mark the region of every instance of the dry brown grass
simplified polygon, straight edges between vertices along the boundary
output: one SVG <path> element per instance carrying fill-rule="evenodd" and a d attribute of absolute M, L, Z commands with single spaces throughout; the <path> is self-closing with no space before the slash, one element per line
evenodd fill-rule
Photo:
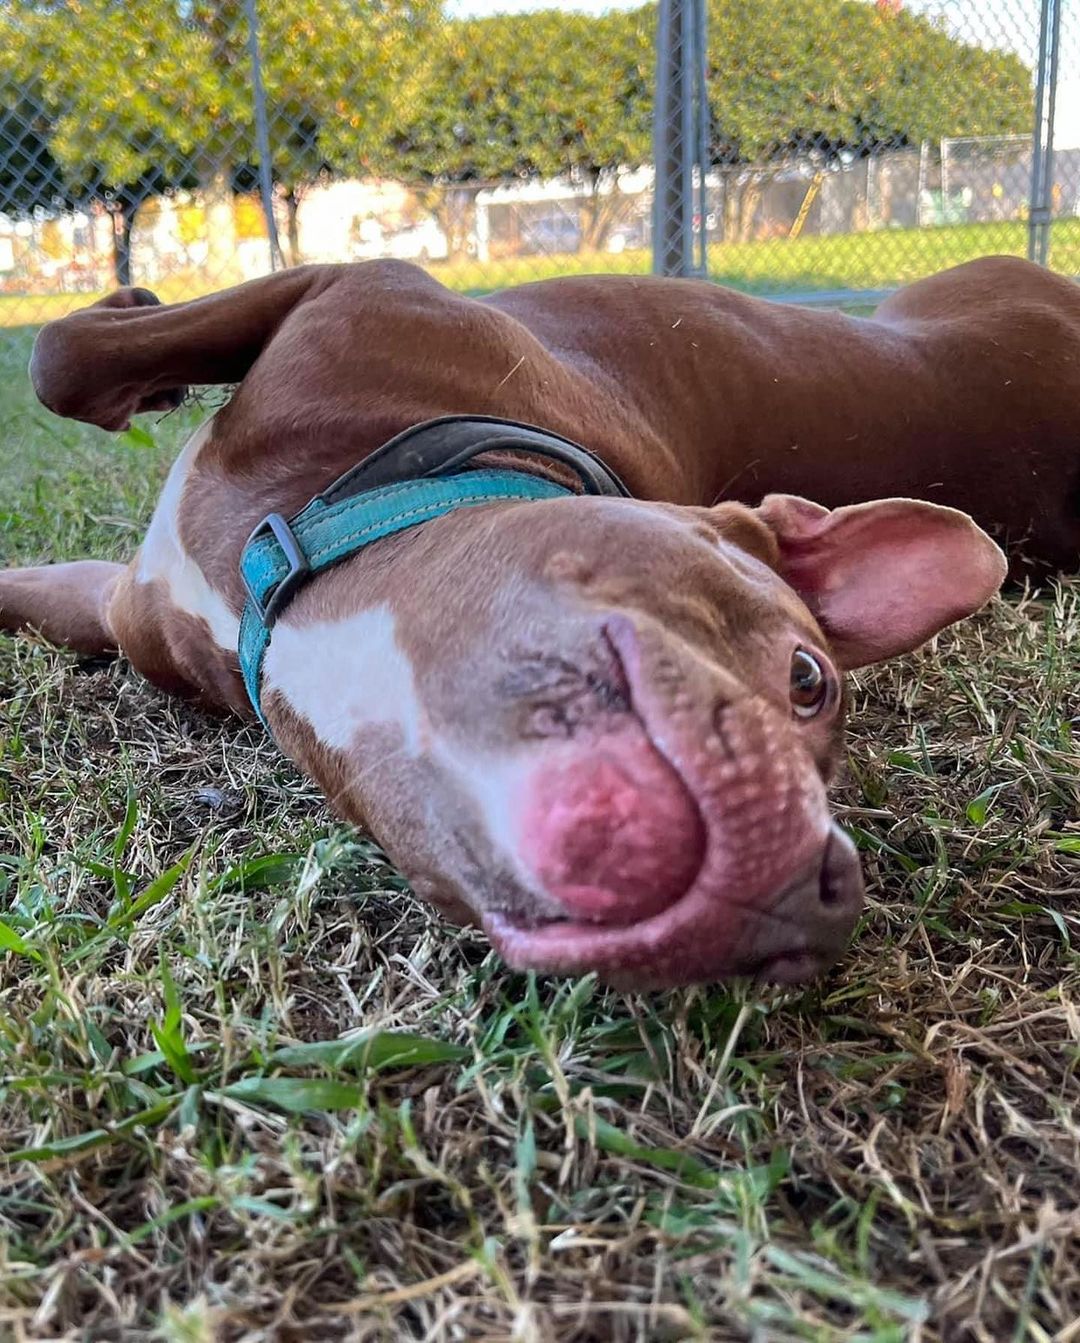
<path fill-rule="evenodd" d="M 332 823 L 317 797 L 259 736 L 162 699 L 119 665 L 85 668 L 28 640 L 0 644 L 0 902 L 9 950 L 0 959 L 0 1336 L 20 1340 L 678 1340 L 1080 1340 L 1080 657 L 1080 582 L 1047 597 L 1004 602 L 915 656 L 858 679 L 849 774 L 837 802 L 863 848 L 871 903 L 850 955 L 824 983 L 807 992 L 759 996 L 744 988 L 634 997 L 506 972 L 476 934 L 450 931 L 416 904 L 369 844 Z M 170 449 L 169 428 L 135 474 L 128 445 L 68 439 L 64 470 L 47 484 L 56 510 L 35 505 L 34 429 L 7 473 L 3 557 L 122 549 Z M 353 1050 L 313 1047 L 359 1031 Z"/>

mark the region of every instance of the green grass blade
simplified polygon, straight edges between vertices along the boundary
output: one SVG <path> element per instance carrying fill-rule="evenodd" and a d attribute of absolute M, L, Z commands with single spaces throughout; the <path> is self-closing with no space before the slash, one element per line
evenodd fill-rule
<path fill-rule="evenodd" d="M 270 1055 L 270 1063 L 286 1067 L 321 1067 L 331 1070 L 345 1070 L 360 1072 L 391 1067 L 418 1067 L 458 1061 L 468 1057 L 469 1050 L 437 1039 L 406 1033 L 373 1030 L 343 1039 L 313 1042 L 279 1048 Z"/>
<path fill-rule="evenodd" d="M 240 1080 L 221 1089 L 220 1094 L 231 1099 L 249 1103 L 264 1104 L 295 1114 L 324 1111 L 333 1111 L 359 1108 L 364 1103 L 365 1091 L 362 1086 L 324 1079 L 311 1079 L 280 1077 L 248 1077 Z"/>
<path fill-rule="evenodd" d="M 43 957 L 18 933 L 5 922 L 0 919 L 0 950 L 7 951 L 30 958 L 40 963 Z"/>

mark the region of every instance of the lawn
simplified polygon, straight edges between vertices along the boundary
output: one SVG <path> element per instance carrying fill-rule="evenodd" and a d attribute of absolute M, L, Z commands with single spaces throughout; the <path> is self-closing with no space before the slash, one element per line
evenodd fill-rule
<path fill-rule="evenodd" d="M 709 274 L 717 282 L 752 293 L 813 295 L 842 290 L 878 291 L 893 288 L 982 255 L 997 253 L 1026 256 L 1027 228 L 1022 222 L 916 229 L 717 245 L 709 248 Z M 447 286 L 474 294 L 553 276 L 602 272 L 645 274 L 652 268 L 648 253 L 636 251 L 615 255 L 607 253 L 525 257 L 488 262 L 434 263 L 428 268 Z M 0 296 L 0 328 L 48 321 L 91 303 L 96 295 L 60 295 Z M 1062 219 L 1053 226 L 1051 264 L 1062 273 L 1080 275 L 1080 219 Z M 193 297 L 219 286 L 195 274 L 169 278 L 155 288 L 165 303 Z"/>
<path fill-rule="evenodd" d="M 998 253 L 1027 256 L 1027 225 L 1013 222 L 913 230 L 898 230 L 712 245 L 707 256 L 710 279 L 753 294 L 807 294 L 894 288 L 984 254 Z M 601 270 L 648 273 L 652 259 L 643 251 L 613 256 L 526 258 L 487 264 L 432 265 L 431 270 L 451 287 L 476 292 L 556 275 Z M 1067 274 L 1080 274 L 1080 220 L 1066 219 L 1054 223 L 1051 265 Z"/>
<path fill-rule="evenodd" d="M 475 933 L 450 930 L 416 904 L 370 842 L 340 825 L 262 736 L 164 699 L 119 664 L 82 663 L 32 640 L 0 639 L 0 1208 L 0 1337 L 16 1340 L 519 1340 L 1000 1341 L 1080 1338 L 1080 751 L 1080 582 L 1005 601 L 910 658 L 855 679 L 850 766 L 836 802 L 864 855 L 870 903 L 850 954 L 824 982 L 804 992 L 756 992 L 745 986 L 637 997 L 506 972 Z M 193 409 L 120 439 L 53 419 L 33 401 L 25 378 L 28 332 L 0 340 L 0 562 L 125 555 L 134 544 Z"/>

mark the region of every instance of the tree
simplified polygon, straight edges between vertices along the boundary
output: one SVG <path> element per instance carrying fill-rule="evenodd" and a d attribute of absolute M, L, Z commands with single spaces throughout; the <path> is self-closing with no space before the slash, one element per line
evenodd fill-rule
<path fill-rule="evenodd" d="M 246 21 L 239 0 L 128 0 L 122 8 L 112 0 L 9 0 L 0 14 L 0 35 L 24 81 L 37 76 L 52 124 L 50 150 L 74 191 L 102 191 L 104 183 L 117 184 L 132 217 L 148 191 L 190 180 L 197 183 L 207 202 L 209 262 L 217 280 L 230 278 L 234 249 L 231 198 L 238 167 L 258 163 Z M 289 153 L 289 163 L 277 165 L 277 179 L 295 187 L 348 147 L 352 159 L 340 166 L 353 172 L 366 136 L 386 134 L 381 119 L 393 105 L 397 80 L 437 11 L 437 0 L 281 0 L 260 14 L 264 79 L 272 115 L 270 141 Z"/>
<path fill-rule="evenodd" d="M 19 89 L 17 81 L 4 81 L 15 92 L 9 105 L 0 108 L 0 213 L 25 216 L 36 210 L 51 212 L 89 205 L 98 198 L 113 216 L 115 267 L 118 283 L 130 283 L 130 232 L 135 210 L 151 195 L 166 189 L 160 172 L 147 170 L 139 180 L 115 188 L 106 183 L 99 166 L 85 171 L 83 183 L 72 187 L 50 149 L 56 129 L 39 88 L 33 85 Z"/>
<path fill-rule="evenodd" d="M 995 134 L 1028 129 L 1031 103 L 1031 74 L 1017 57 L 959 43 L 931 21 L 888 4 L 876 7 L 859 0 L 710 0 L 708 65 L 711 163 L 744 169 L 741 188 L 731 193 L 732 230 L 745 236 L 762 182 L 761 166 L 811 154 L 822 162 L 959 134 Z M 451 22 L 428 51 L 410 116 L 397 124 L 375 166 L 417 188 L 458 252 L 471 223 L 469 203 L 487 181 L 563 176 L 589 185 L 582 233 L 586 246 L 602 247 L 619 203 L 615 187 L 621 171 L 650 161 L 656 6 L 651 5 L 596 17 L 552 11 Z"/>
<path fill-rule="evenodd" d="M 1017 56 L 958 42 L 927 17 L 874 8 L 860 0 L 712 0 L 709 11 L 709 80 L 715 161 L 757 161 L 813 149 L 861 151 L 957 135 L 990 135 L 1029 130 L 1032 95 L 1031 73 Z"/>
<path fill-rule="evenodd" d="M 1017 56 L 960 43 L 928 18 L 853 0 L 712 0 L 709 10 L 709 95 L 712 126 L 711 157 L 716 166 L 763 165 L 810 155 L 822 162 L 959 135 L 993 135 L 1027 131 L 1031 125 L 1032 74 Z M 759 172 L 745 171 L 740 192 L 732 193 L 729 224 L 737 236 L 746 236 L 761 178 Z"/>
<path fill-rule="evenodd" d="M 619 172 L 647 162 L 651 152 L 651 100 L 653 20 L 648 8 L 592 16 L 556 11 L 450 22 L 426 55 L 407 118 L 395 128 L 373 166 L 413 186 L 440 223 L 454 253 L 461 252 L 471 222 L 470 205 L 480 187 L 493 180 L 567 177 L 589 187 L 583 210 L 583 241 L 587 247 L 601 247 L 617 214 Z"/>
<path fill-rule="evenodd" d="M 650 160 L 656 6 L 593 16 L 554 11 L 437 23 L 439 0 L 261 0 L 260 32 L 275 180 L 290 210 L 290 256 L 298 260 L 296 210 L 305 187 L 328 172 L 355 178 L 368 170 L 413 186 L 439 220 L 456 254 L 466 245 L 476 193 L 486 182 L 566 177 L 587 187 L 580 218 L 585 246 L 602 247 L 620 206 L 620 175 Z M 228 279 L 233 260 L 232 192 L 252 183 L 258 160 L 246 23 L 240 0 L 2 0 L 0 42 L 18 87 L 33 90 L 34 164 L 23 193 L 59 169 L 68 199 L 97 195 L 115 211 L 118 277 L 127 274 L 131 225 L 142 202 L 160 191 L 197 186 L 207 203 L 213 278 Z M 1031 118 L 1031 74 L 1015 56 L 964 45 L 924 17 L 862 0 L 709 0 L 710 158 L 714 165 L 742 169 L 742 186 L 730 194 L 733 231 L 747 232 L 763 166 L 812 155 L 821 163 L 947 136 L 1027 131 Z"/>
<path fill-rule="evenodd" d="M 59 167 L 54 160 L 49 147 L 50 122 L 38 91 L 31 85 L 21 88 L 5 80 L 0 85 L 5 91 L 5 101 L 0 106 L 0 213 L 17 216 L 26 214 L 37 208 L 51 209 L 70 203 Z"/>

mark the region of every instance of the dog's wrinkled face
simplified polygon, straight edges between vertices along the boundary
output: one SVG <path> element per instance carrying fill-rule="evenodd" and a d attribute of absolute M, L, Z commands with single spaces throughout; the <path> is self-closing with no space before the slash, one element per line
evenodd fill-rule
<path fill-rule="evenodd" d="M 265 662 L 264 705 L 279 743 L 321 784 L 340 812 L 367 825 L 424 896 L 454 917 L 478 920 L 510 965 L 568 973 L 598 972 L 608 983 L 664 987 L 749 973 L 785 983 L 805 979 L 832 963 L 845 947 L 862 905 L 862 886 L 855 848 L 830 819 L 825 789 L 842 751 L 843 669 L 904 651 L 982 604 L 1004 579 L 1004 559 L 964 515 L 906 500 L 828 512 L 804 501 L 775 495 L 754 511 L 730 504 L 707 510 L 607 499 L 573 499 L 460 512 L 365 552 L 310 585 L 278 624 Z"/>

